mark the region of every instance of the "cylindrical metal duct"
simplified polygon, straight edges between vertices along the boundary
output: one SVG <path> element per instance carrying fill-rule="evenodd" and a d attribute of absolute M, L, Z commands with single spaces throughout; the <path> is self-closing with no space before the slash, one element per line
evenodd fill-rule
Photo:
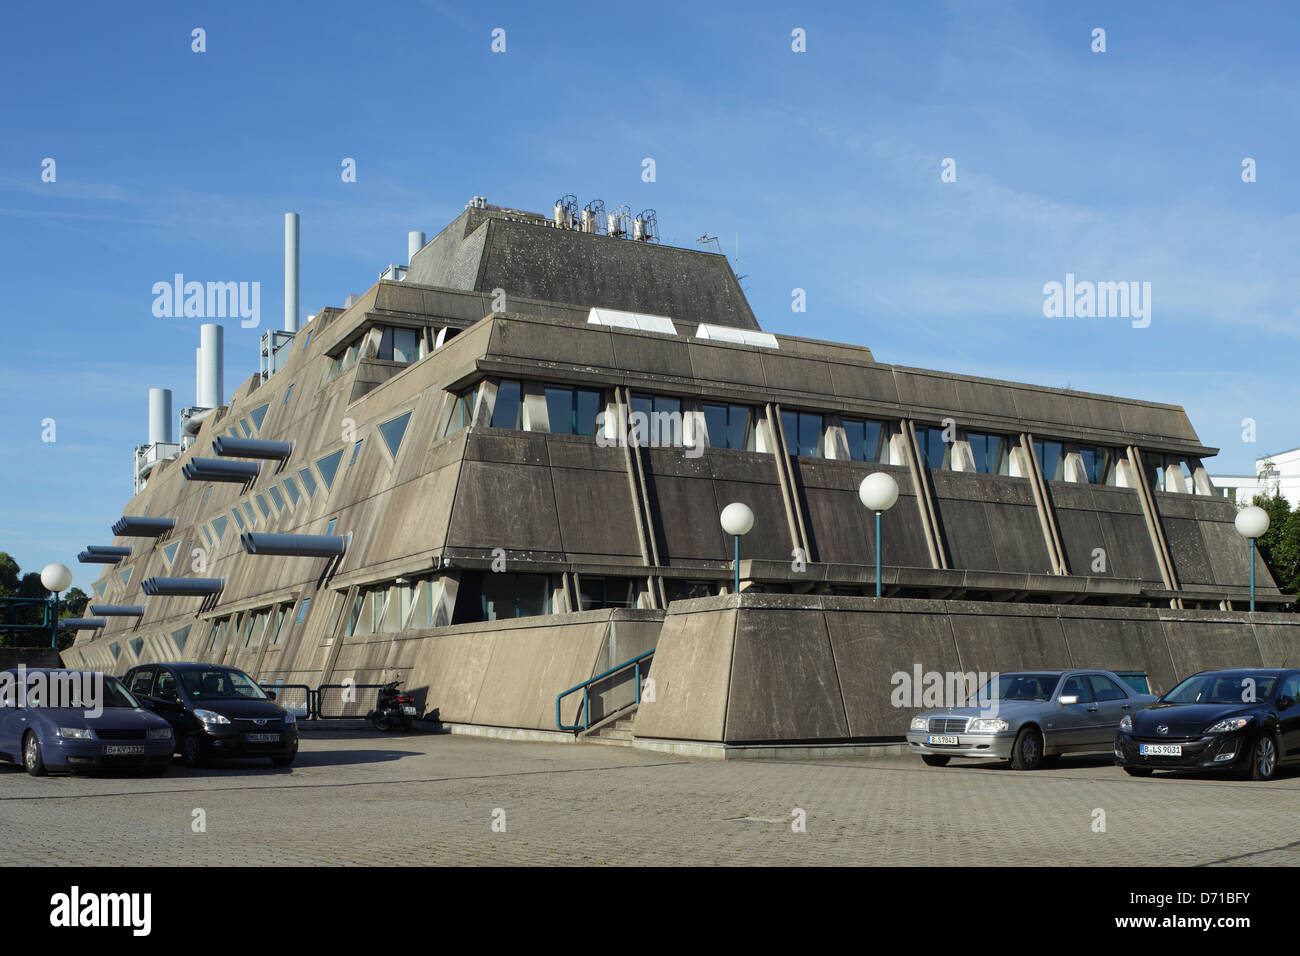
<path fill-rule="evenodd" d="M 330 557 L 344 555 L 347 545 L 347 537 L 335 535 L 275 534 L 246 532 L 240 535 L 241 545 L 245 553 L 253 555 L 302 556 L 311 557 Z"/>
<path fill-rule="evenodd" d="M 88 563 L 117 564 L 122 560 L 122 556 L 99 554 L 95 554 L 84 550 L 77 555 L 77 559 L 79 563 Z"/>
<path fill-rule="evenodd" d="M 173 529 L 175 524 L 174 519 L 162 517 L 130 516 L 125 515 L 111 526 L 114 535 L 121 537 L 158 537 Z"/>
<path fill-rule="evenodd" d="M 410 231 L 408 234 L 408 266 L 414 256 L 425 244 L 425 234 L 421 231 Z"/>
<path fill-rule="evenodd" d="M 284 268 L 284 330 L 295 334 L 299 328 L 299 274 L 300 252 L 299 230 L 300 222 L 298 213 L 285 213 Z"/>
<path fill-rule="evenodd" d="M 143 615 L 145 607 L 141 605 L 89 605 L 89 611 L 98 617 L 121 616 L 127 616 L 138 617 Z"/>
<path fill-rule="evenodd" d="M 199 407 L 216 408 L 223 404 L 224 386 L 223 382 L 224 370 L 224 361 L 223 326 L 213 323 L 206 323 L 201 326 L 200 335 L 201 369 L 200 382 L 202 390 L 199 397 Z"/>
<path fill-rule="evenodd" d="M 149 445 L 173 443 L 172 420 L 172 391 L 164 388 L 149 388 L 149 399 L 148 440 Z"/>
<path fill-rule="evenodd" d="M 151 577 L 142 582 L 142 589 L 146 595 L 153 596 L 167 595 L 174 596 L 196 596 L 220 593 L 224 588 L 224 579 L 216 578 L 155 577 Z"/>
<path fill-rule="evenodd" d="M 237 461 L 206 458 L 194 458 L 182 466 L 182 475 L 187 480 L 233 482 L 243 483 L 256 477 L 260 466 L 254 462 Z"/>
<path fill-rule="evenodd" d="M 93 545 L 85 547 L 85 551 L 89 554 L 111 556 L 122 558 L 127 557 L 131 554 L 131 548 L 123 546 L 96 546 Z"/>
<path fill-rule="evenodd" d="M 81 619 L 73 618 L 64 618 L 57 623 L 60 630 L 100 629 L 106 626 L 107 621 L 101 618 L 85 618 Z"/>
<path fill-rule="evenodd" d="M 284 461 L 290 457 L 294 446 L 292 442 L 245 438 L 233 436 L 221 436 L 213 441 L 213 452 L 220 457 L 249 458 Z"/>

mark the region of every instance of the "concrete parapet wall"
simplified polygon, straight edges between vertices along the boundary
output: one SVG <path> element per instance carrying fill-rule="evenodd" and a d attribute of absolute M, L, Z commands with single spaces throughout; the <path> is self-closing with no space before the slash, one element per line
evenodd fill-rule
<path fill-rule="evenodd" d="M 655 698 L 639 707 L 633 731 L 639 739 L 743 743 L 867 741 L 901 737 L 919 706 L 894 706 L 895 673 L 941 673 L 1002 672 L 1017 669 L 1090 667 L 1147 672 L 1153 691 L 1162 692 L 1198 669 L 1245 666 L 1295 666 L 1300 659 L 1300 620 L 1285 614 L 1041 605 L 1009 605 L 972 602 L 743 594 L 675 603 L 665 619 L 654 662 Z"/>

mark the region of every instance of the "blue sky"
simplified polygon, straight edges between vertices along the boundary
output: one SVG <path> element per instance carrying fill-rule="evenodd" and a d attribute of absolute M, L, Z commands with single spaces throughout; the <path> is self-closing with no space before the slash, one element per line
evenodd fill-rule
<path fill-rule="evenodd" d="M 1297 16 L 1291 4 L 969 3 L 898 2 L 830 5 L 343 3 L 321 0 L 308 6 L 234 2 L 8 5 L 0 41 L 0 273 L 6 290 L 0 369 L 0 544 L 28 570 L 62 560 L 87 591 L 96 569 L 75 564 L 78 549 L 104 542 L 130 493 L 130 449 L 146 437 L 148 387 L 173 387 L 176 409 L 193 403 L 198 320 L 154 318 L 152 284 L 183 272 L 188 279 L 261 282 L 262 328 L 226 327 L 226 396 L 257 367 L 257 336 L 281 325 L 283 212 L 301 212 L 303 314 L 366 290 L 387 263 L 405 261 L 407 229 L 436 233 L 477 193 L 498 204 L 543 211 L 562 193 L 657 210 L 664 241 L 689 246 L 704 232 L 721 238 L 764 329 L 869 345 L 881 361 L 1183 404 L 1204 443 L 1224 449 L 1210 471 L 1251 473 L 1256 456 L 1300 445 L 1294 411 L 1297 310 Z M 1152 324 L 1139 330 L 1123 319 L 1045 319 L 1042 286 L 1070 273 L 1081 279 L 1152 283 Z M 1258 182 L 1241 182 L 1242 158 L 1256 159 Z M 957 182 L 940 182 L 940 161 L 956 160 Z M 792 289 L 806 289 L 807 313 L 791 312 Z M 340 181 L 343 158 L 357 160 L 357 182 Z M 193 28 L 206 30 L 207 53 L 191 52 Z M 1242 419 L 1256 419 L 1257 443 L 1242 442 Z M 1106 29 L 1106 53 L 1091 52 L 1093 28 Z M 506 53 L 491 52 L 492 29 L 506 30 Z M 791 52 L 793 29 L 806 30 L 807 53 Z M 56 160 L 57 182 L 41 182 L 43 158 Z M 642 182 L 642 158 L 656 160 L 656 182 Z M 44 418 L 56 420 L 56 442 L 41 442 Z"/>

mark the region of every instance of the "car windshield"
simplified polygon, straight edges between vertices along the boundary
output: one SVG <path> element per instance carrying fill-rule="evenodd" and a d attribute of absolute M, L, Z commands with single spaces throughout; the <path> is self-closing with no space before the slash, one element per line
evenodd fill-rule
<path fill-rule="evenodd" d="M 35 676 L 29 676 L 27 687 L 26 706 L 40 708 L 49 707 L 94 710 L 99 706 L 119 708 L 139 708 L 139 703 L 121 683 L 114 677 L 86 672 L 52 672 Z"/>
<path fill-rule="evenodd" d="M 1178 684 L 1161 699 L 1161 703 L 1186 704 L 1243 704 L 1269 700 L 1271 696 L 1277 677 L 1269 674 L 1240 674 L 1211 673 L 1192 676 Z"/>
<path fill-rule="evenodd" d="M 987 683 L 979 692 L 978 700 L 1004 700 L 1049 701 L 1061 677 L 1057 674 L 1041 673 L 1005 673 Z"/>
<path fill-rule="evenodd" d="M 243 672 L 235 670 L 194 668 L 180 671 L 180 676 L 186 695 L 191 699 L 253 699 L 264 700 L 268 697 L 255 682 Z"/>

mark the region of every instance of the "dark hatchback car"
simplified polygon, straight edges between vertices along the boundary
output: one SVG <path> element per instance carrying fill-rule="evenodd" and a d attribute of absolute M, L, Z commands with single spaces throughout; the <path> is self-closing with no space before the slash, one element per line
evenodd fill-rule
<path fill-rule="evenodd" d="M 250 676 L 235 668 L 221 665 L 192 663 L 143 664 L 129 670 L 122 681 L 142 705 L 167 720 L 174 730 L 177 749 L 186 765 L 195 768 L 214 758 L 268 758 L 277 766 L 291 765 L 298 751 L 299 738 L 295 715 L 280 707 Z"/>
<path fill-rule="evenodd" d="M 1281 765 L 1300 761 L 1300 670 L 1261 668 L 1204 672 L 1188 677 L 1149 707 L 1121 720 L 1115 743 L 1115 761 L 1131 775 L 1144 777 L 1159 769 L 1182 770 L 1230 770 L 1248 774 L 1255 780 L 1272 780 Z"/>
<path fill-rule="evenodd" d="M 94 672 L 39 668 L 25 671 L 26 687 L 18 688 L 19 671 L 0 671 L 0 685 L 6 689 L 0 696 L 0 756 L 20 764 L 33 776 L 43 776 L 48 772 L 135 769 L 157 774 L 166 772 L 173 750 L 173 733 L 168 723 L 141 707 L 116 678 Z"/>

